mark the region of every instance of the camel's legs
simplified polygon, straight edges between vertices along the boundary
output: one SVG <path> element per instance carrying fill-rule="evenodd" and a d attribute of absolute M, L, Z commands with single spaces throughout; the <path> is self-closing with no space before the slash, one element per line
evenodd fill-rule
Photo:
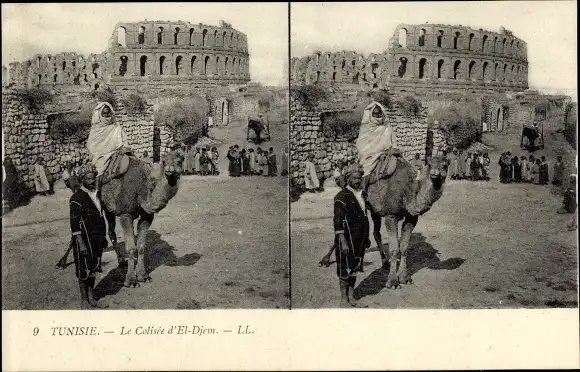
<path fill-rule="evenodd" d="M 141 282 L 147 281 L 151 279 L 147 272 L 145 260 L 146 258 L 146 238 L 147 232 L 152 223 L 155 214 L 148 214 L 142 213 L 137 225 L 137 250 L 138 254 L 136 272 L 138 281 Z"/>
<path fill-rule="evenodd" d="M 373 223 L 373 235 L 379 251 L 381 257 L 382 265 L 384 266 L 386 262 L 389 262 L 385 253 L 385 249 L 382 243 L 382 237 L 380 232 L 381 226 L 381 221 L 382 217 L 374 213 L 371 213 L 371 215 Z"/>
<path fill-rule="evenodd" d="M 400 246 L 401 260 L 399 264 L 398 274 L 399 282 L 403 284 L 412 284 L 412 281 L 410 277 L 407 272 L 407 261 L 406 263 L 408 249 L 412 232 L 416 225 L 418 220 L 418 216 L 409 216 L 405 218 L 403 222 L 400 240 Z"/>
<path fill-rule="evenodd" d="M 118 266 L 121 267 L 127 264 L 122 254 L 118 245 L 117 235 L 115 231 L 116 225 L 116 216 L 112 213 L 105 211 L 105 214 L 107 221 L 109 231 L 108 232 L 109 238 L 114 249 L 118 260 Z"/>
<path fill-rule="evenodd" d="M 124 284 L 127 287 L 137 284 L 135 269 L 136 250 L 135 239 L 133 228 L 133 218 L 129 215 L 120 216 L 120 223 L 123 230 L 128 258 L 128 265 L 127 272 Z"/>
<path fill-rule="evenodd" d="M 398 226 L 399 218 L 392 216 L 386 216 L 384 217 L 386 229 L 389 236 L 389 255 L 390 269 L 386 284 L 387 288 L 394 288 L 396 289 L 399 285 L 397 273 L 397 260 L 399 252 L 398 231 Z"/>

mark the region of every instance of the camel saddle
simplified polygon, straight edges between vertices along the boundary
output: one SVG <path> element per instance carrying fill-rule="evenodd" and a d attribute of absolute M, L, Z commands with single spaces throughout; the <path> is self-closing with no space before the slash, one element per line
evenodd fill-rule
<path fill-rule="evenodd" d="M 390 154 L 385 153 L 380 156 L 375 169 L 371 172 L 369 180 L 369 184 L 375 183 L 381 179 L 387 178 L 392 175 L 395 171 L 397 167 L 398 159 L 400 157 L 400 153 L 396 153 Z"/>
<path fill-rule="evenodd" d="M 109 182 L 113 179 L 118 178 L 125 174 L 127 172 L 129 165 L 129 159 L 133 154 L 131 149 L 126 147 L 122 147 L 119 151 L 112 155 L 110 159 L 106 168 L 101 177 L 101 184 L 105 184 Z"/>

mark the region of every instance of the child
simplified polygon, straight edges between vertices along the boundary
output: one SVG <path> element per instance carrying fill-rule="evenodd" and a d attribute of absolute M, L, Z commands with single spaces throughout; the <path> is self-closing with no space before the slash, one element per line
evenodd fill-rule
<path fill-rule="evenodd" d="M 489 181 L 490 180 L 489 176 L 490 160 L 488 153 L 487 152 L 483 154 L 483 176 L 485 181 Z"/>
<path fill-rule="evenodd" d="M 262 159 L 262 150 L 259 146 L 258 148 L 257 146 L 255 163 L 256 171 L 256 175 L 262 175 L 262 169 L 261 165 Z"/>
<path fill-rule="evenodd" d="M 531 183 L 533 182 L 533 177 L 531 173 L 531 170 L 535 163 L 535 158 L 533 155 L 529 155 L 528 162 L 527 161 L 528 173 L 528 182 Z"/>
<path fill-rule="evenodd" d="M 526 157 L 525 156 L 521 156 L 520 161 L 521 167 L 522 177 L 521 181 L 525 183 L 526 182 L 528 182 L 529 176 L 528 162 Z"/>
<path fill-rule="evenodd" d="M 534 164 L 531 168 L 532 182 L 537 185 L 541 184 L 540 183 L 540 167 L 541 163 L 540 159 L 536 159 L 535 163 Z"/>
<path fill-rule="evenodd" d="M 268 155 L 269 155 L 267 150 L 264 150 L 262 153 L 262 157 L 260 161 L 261 171 L 261 175 L 265 176 L 269 176 L 268 173 Z"/>
<path fill-rule="evenodd" d="M 540 184 L 544 185 L 548 185 L 549 181 L 549 176 L 548 174 L 549 170 L 545 155 L 541 157 L 540 172 Z"/>
<path fill-rule="evenodd" d="M 557 156 L 557 160 L 555 164 L 554 163 L 553 177 L 552 184 L 555 185 L 561 185 L 562 183 L 563 176 L 564 172 L 564 165 L 562 161 L 562 156 Z"/>

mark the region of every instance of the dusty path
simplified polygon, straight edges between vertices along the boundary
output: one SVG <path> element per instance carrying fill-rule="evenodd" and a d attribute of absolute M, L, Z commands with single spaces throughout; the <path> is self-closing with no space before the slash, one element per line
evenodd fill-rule
<path fill-rule="evenodd" d="M 490 153 L 493 172 L 491 182 L 448 181 L 444 195 L 427 214 L 421 218 L 414 232 L 409 253 L 409 267 L 415 283 L 396 290 L 389 290 L 384 287 L 389 269 L 381 270 L 380 257 L 374 243 L 365 257 L 364 273 L 360 274 L 354 295 L 372 308 L 491 308 L 538 307 L 577 307 L 577 259 L 576 232 L 566 231 L 566 223 L 570 216 L 555 214 L 561 203 L 561 198 L 551 186 L 540 186 L 525 184 L 500 184 L 497 180 L 497 163 L 499 154 L 504 147 Z M 335 187 L 327 189 L 324 193 L 303 195 L 299 201 L 291 204 L 292 272 L 292 308 L 320 308 L 338 306 L 339 293 L 335 264 L 328 268 L 318 268 L 317 263 L 332 242 L 332 199 L 339 189 Z M 550 143 L 544 152 L 548 155 L 570 152 L 570 147 L 554 133 L 549 133 Z M 491 137 L 487 141 L 500 145 L 510 145 L 514 153 L 513 139 L 509 136 Z M 383 226 L 383 241 L 388 241 Z M 574 157 L 568 153 L 566 158 Z"/>
<path fill-rule="evenodd" d="M 121 286 L 125 272 L 117 268 L 115 253 L 109 249 L 103 256 L 104 272 L 97 277 L 97 290 L 111 309 L 281 308 L 288 308 L 288 258 L 287 181 L 285 177 L 227 177 L 227 166 L 219 177 L 184 176 L 178 194 L 155 218 L 147 239 L 153 281 L 133 290 Z M 76 309 L 78 302 L 78 291 L 73 264 L 63 271 L 53 268 L 66 249 L 70 235 L 68 216 L 68 202 L 71 192 L 60 185 L 53 196 L 35 197 L 29 205 L 10 212 L 2 218 L 3 290 L 3 309 Z M 271 145 L 281 149 L 287 135 L 287 129 L 278 125 Z M 234 128 L 221 138 L 225 142 L 243 143 L 237 136 L 238 129 Z M 122 235 L 118 225 L 117 232 L 121 240 Z"/>

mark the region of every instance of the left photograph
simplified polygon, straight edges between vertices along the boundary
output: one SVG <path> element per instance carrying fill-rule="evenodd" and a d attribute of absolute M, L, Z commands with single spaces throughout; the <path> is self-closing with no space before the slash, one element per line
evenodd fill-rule
<path fill-rule="evenodd" d="M 147 3 L 106 3 L 100 4 L 2 4 L 2 310 L 118 309 L 226 309 L 247 308 L 286 309 L 290 308 L 288 225 L 288 3 Z"/>

